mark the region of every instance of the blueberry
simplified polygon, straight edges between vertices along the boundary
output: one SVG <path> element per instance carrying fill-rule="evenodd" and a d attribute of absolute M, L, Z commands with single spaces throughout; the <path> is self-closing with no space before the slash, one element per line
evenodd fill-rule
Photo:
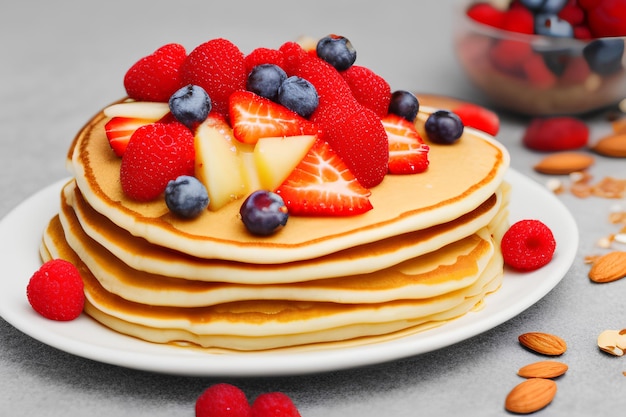
<path fill-rule="evenodd" d="M 546 0 L 520 0 L 520 3 L 528 9 L 532 11 L 537 11 L 541 10 L 544 5 L 545 2 L 546 4 Z"/>
<path fill-rule="evenodd" d="M 349 40 L 343 36 L 329 35 L 319 40 L 316 47 L 317 56 L 330 64 L 339 71 L 344 71 L 354 64 L 356 57 L 356 51 Z"/>
<path fill-rule="evenodd" d="M 268 191 L 262 190 L 258 190 L 249 195 L 244 201 L 240 209 L 240 216 L 247 230 L 253 234 L 261 236 L 267 236 L 274 233 L 286 225 L 288 218 L 288 211 L 283 200 L 278 194 Z"/>
<path fill-rule="evenodd" d="M 272 64 L 262 64 L 254 67 L 248 76 L 246 86 L 247 90 L 254 92 L 258 95 L 269 99 L 275 101 L 277 97 L 279 87 L 287 77 L 287 75 L 283 69 L 276 65 Z"/>
<path fill-rule="evenodd" d="M 568 0 L 544 0 L 538 11 L 542 13 L 547 13 L 556 14 L 560 12 L 563 7 L 567 4 Z"/>
<path fill-rule="evenodd" d="M 411 122 L 415 121 L 419 108 L 419 102 L 417 98 L 413 93 L 403 90 L 399 90 L 392 93 L 388 111 L 390 113 L 395 114 L 406 119 Z"/>
<path fill-rule="evenodd" d="M 284 106 L 295 112 L 301 116 L 307 118 L 313 113 L 318 106 L 319 102 L 319 97 L 316 89 L 310 82 L 302 78 L 295 76 L 291 76 L 284 81 L 279 87 L 277 101 Z"/>
<path fill-rule="evenodd" d="M 206 119 L 212 107 L 211 100 L 206 91 L 200 86 L 190 84 L 176 91 L 169 99 L 169 107 L 171 112 L 177 120 L 186 126 L 191 129 Z"/>
<path fill-rule="evenodd" d="M 184 175 L 168 182 L 165 191 L 165 201 L 168 208 L 175 214 L 184 218 L 194 218 L 201 214 L 207 207 L 209 203 L 209 199 L 207 191 L 204 185 L 194 177 Z"/>
<path fill-rule="evenodd" d="M 425 125 L 426 132 L 430 140 L 436 143 L 445 144 L 451 144 L 457 141 L 461 136 L 463 134 L 464 126 L 460 118 L 453 112 L 446 110 L 438 110 L 431 114 L 427 119 Z"/>
<path fill-rule="evenodd" d="M 596 73 L 602 75 L 609 75 L 622 69 L 622 61 L 624 53 L 624 41 L 620 39 L 597 39 L 586 45 L 583 51 L 583 55 L 591 70 Z"/>
<path fill-rule="evenodd" d="M 539 35 L 555 37 L 566 37 L 571 38 L 574 34 L 573 26 L 567 21 L 558 17 L 556 14 L 546 13 L 542 13 L 535 15 L 535 33 Z"/>

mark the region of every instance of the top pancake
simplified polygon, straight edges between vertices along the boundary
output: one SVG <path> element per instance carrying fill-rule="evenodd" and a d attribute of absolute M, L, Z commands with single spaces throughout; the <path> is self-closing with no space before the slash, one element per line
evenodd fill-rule
<path fill-rule="evenodd" d="M 425 173 L 401 176 L 387 175 L 383 182 L 372 190 L 371 201 L 374 208 L 365 214 L 348 217 L 290 217 L 286 227 L 270 237 L 256 237 L 247 232 L 238 216 L 241 202 L 235 201 L 215 212 L 206 212 L 194 220 L 182 220 L 170 213 L 162 199 L 147 203 L 136 202 L 126 197 L 121 190 L 119 176 L 120 158 L 116 157 L 110 148 L 103 128 L 108 119 L 101 111 L 79 132 L 70 150 L 70 165 L 82 194 L 91 206 L 119 226 L 152 243 L 198 257 L 264 264 L 290 262 L 320 257 L 337 251 L 405 233 L 420 230 L 452 220 L 475 209 L 494 194 L 500 185 L 509 164 L 509 156 L 504 147 L 490 137 L 472 129 L 466 129 L 461 139 L 453 145 L 439 145 L 430 143 L 430 165 Z M 423 131 L 423 124 L 428 114 L 421 110 L 417 121 L 418 129 Z"/>

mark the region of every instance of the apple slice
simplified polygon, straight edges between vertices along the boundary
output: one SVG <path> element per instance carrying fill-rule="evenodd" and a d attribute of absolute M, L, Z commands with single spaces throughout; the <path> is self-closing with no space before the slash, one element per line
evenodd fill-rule
<path fill-rule="evenodd" d="M 251 186 L 253 186 L 248 169 L 242 160 L 242 153 L 252 154 L 252 147 L 238 142 L 232 135 L 232 130 L 224 120 L 216 116 L 210 117 L 199 125 L 196 131 L 194 144 L 196 155 L 195 176 L 206 186 L 210 201 L 209 209 L 215 211 L 232 201 L 247 195 L 252 191 Z"/>
<path fill-rule="evenodd" d="M 316 139 L 316 135 L 300 135 L 298 136 L 274 137 L 268 137 L 260 138 L 254 148 L 254 161 L 258 175 L 260 188 L 272 191 L 276 190 L 284 181 L 304 157 L 311 148 Z"/>
<path fill-rule="evenodd" d="M 127 101 L 129 102 L 116 103 L 105 108 L 103 112 L 108 117 L 122 117 L 157 120 L 163 118 L 170 111 L 168 103 L 154 102 L 143 102 Z"/>

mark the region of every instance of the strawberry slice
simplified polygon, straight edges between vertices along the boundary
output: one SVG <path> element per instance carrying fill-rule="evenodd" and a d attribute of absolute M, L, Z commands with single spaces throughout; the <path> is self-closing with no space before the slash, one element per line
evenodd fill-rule
<path fill-rule="evenodd" d="M 116 116 L 112 118 L 106 123 L 105 128 L 106 135 L 110 145 L 115 154 L 119 157 L 123 156 L 131 136 L 138 128 L 155 122 L 156 120 L 140 118 Z"/>
<path fill-rule="evenodd" d="M 318 139 L 300 163 L 275 192 L 283 198 L 290 214 L 297 215 L 322 216 L 347 216 L 361 214 L 373 208 L 368 198 L 372 192 L 362 186 L 344 163 L 324 140 Z"/>
<path fill-rule="evenodd" d="M 402 117 L 394 114 L 388 114 L 381 120 L 384 128 L 388 135 L 389 149 L 389 160 L 388 169 L 390 174 L 413 174 L 423 172 L 428 168 L 429 162 L 428 158 L 429 146 L 425 144 L 420 135 L 417 131 L 414 124 Z"/>
<path fill-rule="evenodd" d="M 231 94 L 229 101 L 229 116 L 234 135 L 240 142 L 253 144 L 263 137 L 292 136 L 318 134 L 318 129 L 316 125 L 283 106 L 249 91 L 240 90 Z"/>
<path fill-rule="evenodd" d="M 470 103 L 464 103 L 454 108 L 453 112 L 459 116 L 465 126 L 471 127 L 477 129 L 494 136 L 498 133 L 500 126 L 499 116 L 494 112 L 482 106 Z"/>

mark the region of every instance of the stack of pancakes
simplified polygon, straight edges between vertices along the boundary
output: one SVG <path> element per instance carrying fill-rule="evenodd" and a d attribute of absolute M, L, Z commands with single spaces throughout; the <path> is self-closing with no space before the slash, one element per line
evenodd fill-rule
<path fill-rule="evenodd" d="M 420 175 L 388 176 L 371 192 L 372 211 L 353 217 L 291 217 L 283 230 L 267 238 L 249 235 L 238 216 L 240 202 L 235 201 L 216 212 L 207 212 L 192 220 L 183 220 L 171 214 L 162 200 L 142 204 L 124 197 L 119 182 L 120 159 L 111 152 L 103 128 L 108 119 L 101 111 L 79 132 L 70 150 L 68 163 L 74 177 L 61 191 L 61 209 L 45 230 L 41 249 L 42 259 L 65 258 L 78 266 L 85 282 L 86 314 L 114 330 L 152 342 L 198 345 L 211 350 L 255 351 L 282 348 L 313 348 L 380 341 L 433 327 L 467 313 L 500 287 L 504 269 L 498 240 L 507 228 L 508 185 L 502 180 L 509 164 L 509 155 L 499 143 L 479 132 L 467 128 L 461 140 L 452 145 L 431 144 L 429 169 Z M 416 123 L 421 131 L 427 114 L 421 112 Z"/>

